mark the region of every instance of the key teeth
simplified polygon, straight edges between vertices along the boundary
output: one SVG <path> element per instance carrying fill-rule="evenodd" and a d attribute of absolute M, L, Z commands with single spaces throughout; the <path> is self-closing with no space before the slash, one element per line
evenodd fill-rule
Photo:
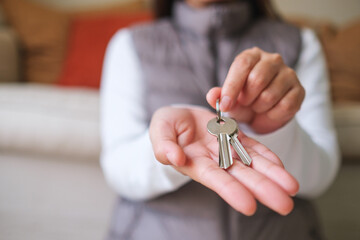
<path fill-rule="evenodd" d="M 231 167 L 232 166 L 232 162 L 231 165 L 227 166 L 220 167 L 223 168 L 225 170 Z"/>
<path fill-rule="evenodd" d="M 229 159 L 230 161 L 229 165 L 228 163 L 227 165 L 226 161 L 222 160 L 221 157 L 219 157 L 219 167 L 226 170 L 227 169 L 233 165 L 233 161 L 232 157 Z M 219 156 L 222 156 L 220 154 L 219 152 Z"/>
<path fill-rule="evenodd" d="M 220 134 L 219 137 L 219 167 L 225 169 L 229 168 L 233 163 L 233 162 L 230 145 L 230 136 L 229 136 L 226 134 Z"/>
<path fill-rule="evenodd" d="M 252 161 L 251 157 L 248 154 L 240 142 L 237 138 L 237 134 L 233 134 L 235 135 L 231 136 L 230 142 L 234 149 L 236 151 L 240 158 L 244 165 L 245 164 L 246 166 L 250 166 Z"/>
<path fill-rule="evenodd" d="M 242 159 L 242 161 L 246 166 L 250 166 L 252 161 L 250 160 L 249 162 L 246 158 L 246 160 Z"/>

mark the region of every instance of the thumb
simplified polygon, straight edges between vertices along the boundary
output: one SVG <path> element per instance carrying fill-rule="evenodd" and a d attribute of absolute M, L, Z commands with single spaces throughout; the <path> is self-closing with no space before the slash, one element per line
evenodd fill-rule
<path fill-rule="evenodd" d="M 216 109 L 216 103 L 217 99 L 220 99 L 221 95 L 221 88 L 219 87 L 215 87 L 211 88 L 208 92 L 206 96 L 206 99 L 209 105 L 215 109 Z"/>
<path fill-rule="evenodd" d="M 155 156 L 157 160 L 161 163 L 166 165 L 183 166 L 186 162 L 186 158 L 185 154 L 182 149 L 178 144 L 178 131 L 176 121 L 176 117 L 171 117 L 175 115 L 170 112 L 174 111 L 170 108 L 163 108 L 155 112 L 151 121 L 149 130 L 150 138 Z"/>

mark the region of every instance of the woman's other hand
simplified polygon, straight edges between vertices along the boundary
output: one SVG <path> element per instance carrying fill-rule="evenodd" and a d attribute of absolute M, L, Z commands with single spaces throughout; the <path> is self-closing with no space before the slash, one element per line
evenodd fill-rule
<path fill-rule="evenodd" d="M 268 133 L 276 130 L 284 125 L 294 117 L 295 113 L 299 110 L 305 95 L 305 91 L 298 79 L 294 70 L 285 65 L 280 55 L 266 52 L 256 47 L 244 51 L 237 56 L 233 62 L 230 68 L 222 88 L 218 87 L 212 88 L 207 95 L 207 100 L 210 105 L 215 108 L 216 100 L 220 98 L 220 109 L 224 112 L 229 112 L 229 115 L 234 118 L 239 122 L 247 123 L 256 133 Z"/>

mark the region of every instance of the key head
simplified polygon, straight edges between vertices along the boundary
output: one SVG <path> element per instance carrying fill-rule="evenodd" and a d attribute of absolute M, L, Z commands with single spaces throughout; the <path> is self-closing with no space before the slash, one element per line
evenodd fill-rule
<path fill-rule="evenodd" d="M 225 133 L 226 134 L 231 135 L 237 132 L 238 130 L 236 121 L 230 118 L 226 117 L 221 117 L 222 121 L 219 122 L 217 118 L 214 118 L 209 121 L 207 125 L 208 132 L 213 135 L 217 136 L 221 133 Z"/>

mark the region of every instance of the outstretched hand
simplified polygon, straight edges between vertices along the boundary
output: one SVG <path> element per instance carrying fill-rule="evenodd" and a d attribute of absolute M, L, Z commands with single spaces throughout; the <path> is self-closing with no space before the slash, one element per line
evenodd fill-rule
<path fill-rule="evenodd" d="M 293 208 L 293 200 L 290 198 L 297 193 L 299 187 L 297 181 L 284 168 L 279 158 L 272 152 L 262 144 L 246 136 L 239 130 L 239 139 L 253 160 L 251 167 L 245 166 L 240 160 L 235 160 L 233 165 L 227 171 L 218 167 L 218 143 L 216 138 L 208 133 L 206 125 L 210 119 L 216 116 L 208 110 L 197 108 L 184 108 L 166 107 L 160 109 L 153 115 L 150 127 L 150 136 L 156 158 L 160 163 L 171 165 L 177 170 L 214 191 L 236 210 L 246 215 L 253 215 L 256 209 L 256 200 L 282 215 L 288 214 Z"/>

